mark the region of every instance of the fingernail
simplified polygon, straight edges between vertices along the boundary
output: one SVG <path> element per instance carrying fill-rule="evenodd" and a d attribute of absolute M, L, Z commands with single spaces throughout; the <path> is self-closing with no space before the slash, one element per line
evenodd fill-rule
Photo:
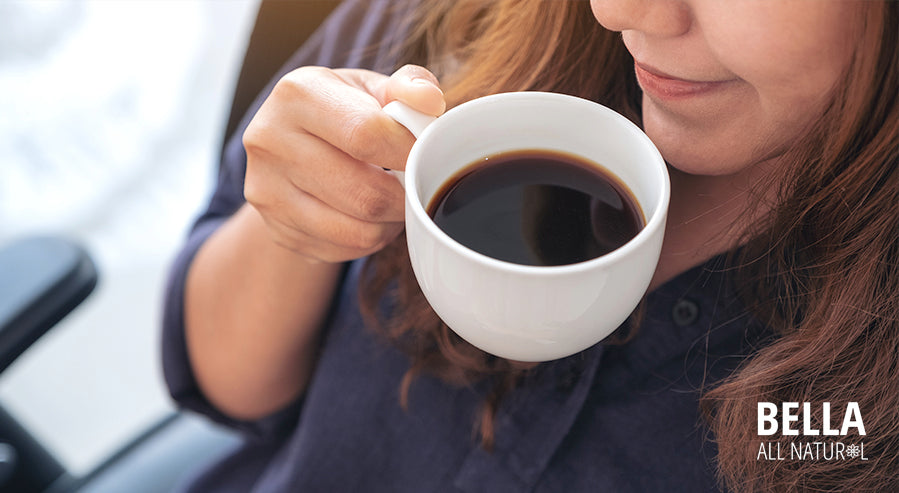
<path fill-rule="evenodd" d="M 430 80 L 426 78 L 418 77 L 414 77 L 410 80 L 413 84 L 422 85 L 427 85 L 439 89 L 439 88 L 435 83 Z"/>

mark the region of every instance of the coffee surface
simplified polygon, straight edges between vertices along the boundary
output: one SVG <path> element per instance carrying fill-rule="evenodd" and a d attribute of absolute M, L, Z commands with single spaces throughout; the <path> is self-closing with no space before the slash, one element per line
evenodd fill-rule
<path fill-rule="evenodd" d="M 438 190 L 427 209 L 436 224 L 451 237 L 472 250 L 497 259 L 518 264 L 538 266 L 568 265 L 592 259 L 613 251 L 634 237 L 644 226 L 643 215 L 627 187 L 601 167 L 575 156 L 551 151 L 527 150 L 494 155 L 465 167 Z"/>

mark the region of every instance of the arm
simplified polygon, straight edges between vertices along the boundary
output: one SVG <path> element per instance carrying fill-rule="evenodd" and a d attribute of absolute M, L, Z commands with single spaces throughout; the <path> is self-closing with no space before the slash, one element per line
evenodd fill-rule
<path fill-rule="evenodd" d="M 261 216 L 251 206 L 245 205 L 212 236 L 198 252 L 188 273 L 185 298 L 186 343 L 196 378 L 208 399 L 223 412 L 235 418 L 249 420 L 265 416 L 291 402 L 304 387 L 312 370 L 318 330 L 322 324 L 337 282 L 340 268 L 338 263 L 313 262 L 270 241 Z"/>
<path fill-rule="evenodd" d="M 379 110 L 388 100 L 399 99 L 423 111 L 438 114 L 443 111 L 443 98 L 432 75 L 419 67 L 405 67 L 391 77 L 361 70 L 334 70 L 312 67 L 294 70 L 278 83 L 249 126 L 243 138 L 248 157 L 244 192 L 248 202 L 224 223 L 198 251 L 187 275 L 184 312 L 187 349 L 194 375 L 205 397 L 226 415 L 243 420 L 257 419 L 283 407 L 304 390 L 314 366 L 317 336 L 334 293 L 342 263 L 374 253 L 396 237 L 402 229 L 404 192 L 395 177 L 382 168 L 402 169 L 413 140 L 409 133 Z"/>

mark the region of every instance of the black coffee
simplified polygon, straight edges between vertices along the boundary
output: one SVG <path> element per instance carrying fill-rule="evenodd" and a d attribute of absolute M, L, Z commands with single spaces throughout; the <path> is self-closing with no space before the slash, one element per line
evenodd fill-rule
<path fill-rule="evenodd" d="M 626 187 L 606 171 L 578 157 L 553 151 L 529 150 L 498 154 L 467 166 L 444 184 L 428 205 L 428 213 L 443 231 L 460 243 L 478 252 L 494 258 L 518 264 L 544 266 L 573 264 L 601 256 L 618 248 L 635 236 L 645 224 L 642 213 Z"/>

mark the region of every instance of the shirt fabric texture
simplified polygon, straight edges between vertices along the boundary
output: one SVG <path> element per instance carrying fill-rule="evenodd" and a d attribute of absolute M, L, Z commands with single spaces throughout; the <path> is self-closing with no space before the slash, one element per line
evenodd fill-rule
<path fill-rule="evenodd" d="M 172 269 L 164 309 L 162 347 L 164 375 L 172 397 L 182 407 L 242 432 L 246 440 L 237 450 L 194 477 L 184 490 L 192 492 L 441 492 L 718 491 L 714 464 L 716 449 L 699 411 L 700 392 L 731 373 L 758 345 L 764 334 L 735 300 L 720 257 L 678 276 L 646 296 L 642 324 L 628 343 L 601 343 L 575 355 L 541 365 L 502 401 L 496 417 L 494 450 L 484 450 L 472 429 L 487 388 L 478 384 L 460 388 L 423 374 L 413 381 L 406 410 L 399 403 L 399 384 L 409 365 L 408 358 L 363 324 L 357 303 L 357 283 L 362 261 L 350 263 L 325 328 L 319 360 L 306 392 L 299 400 L 265 419 L 249 422 L 233 420 L 213 408 L 198 388 L 188 360 L 184 336 L 183 299 L 186 272 L 197 249 L 242 203 L 246 157 L 239 137 L 269 90 L 265 90 L 226 147 L 215 192 L 205 212 L 199 217 Z M 362 67 L 389 73 L 394 65 L 388 43 L 377 45 L 389 33 L 401 32 L 402 14 L 387 1 L 347 1 L 291 59 L 281 73 L 303 65 Z"/>

